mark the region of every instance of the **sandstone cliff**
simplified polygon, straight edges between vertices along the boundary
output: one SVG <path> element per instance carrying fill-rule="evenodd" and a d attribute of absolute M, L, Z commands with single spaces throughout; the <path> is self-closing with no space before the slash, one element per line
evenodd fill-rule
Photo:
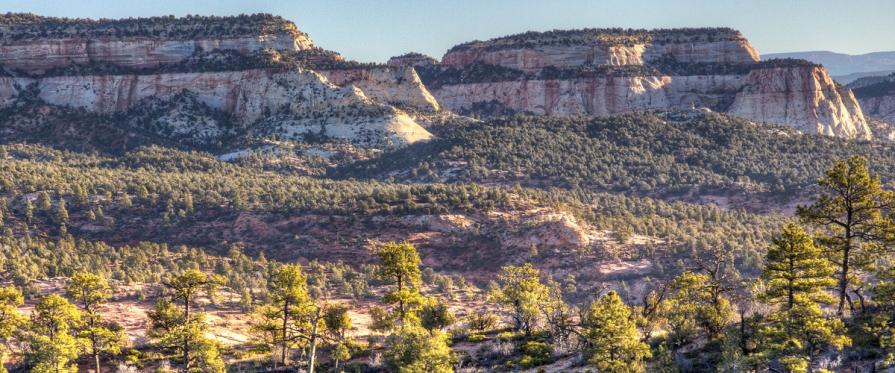
<path fill-rule="evenodd" d="M 556 31 L 544 33 L 529 33 L 494 39 L 484 42 L 470 42 L 453 48 L 445 54 L 442 61 L 445 65 L 458 66 L 480 63 L 495 65 L 531 72 L 550 67 L 564 68 L 585 65 L 641 65 L 657 59 L 669 57 L 684 63 L 750 63 L 759 61 L 759 55 L 739 32 L 728 29 L 696 29 L 662 30 L 651 32 L 640 30 L 614 30 L 587 29 L 574 31 Z"/>
<path fill-rule="evenodd" d="M 482 42 L 478 41 L 460 45 L 447 52 L 438 66 L 419 68 L 426 84 L 445 108 L 463 113 L 483 116 L 522 113 L 541 115 L 601 115 L 640 110 L 704 107 L 758 121 L 790 126 L 803 131 L 850 138 L 870 139 L 871 131 L 857 101 L 849 89 L 837 85 L 823 68 L 803 61 L 777 60 L 761 62 L 757 52 L 740 33 L 730 29 L 630 30 L 580 30 L 522 34 Z"/>
<path fill-rule="evenodd" d="M 736 95 L 735 101 L 729 110 L 730 114 L 762 122 L 785 124 L 801 131 L 848 138 L 871 139 L 872 132 L 863 115 L 861 107 L 850 90 L 836 84 L 823 67 L 792 67 L 785 68 L 756 69 L 750 72 L 744 85 Z"/>
<path fill-rule="evenodd" d="M 425 111 L 439 111 L 441 107 L 422 82 L 413 67 L 395 66 L 378 67 L 346 68 L 341 69 L 319 70 L 330 82 L 340 86 L 354 85 L 359 88 L 369 97 L 399 106 Z"/>
<path fill-rule="evenodd" d="M 310 38 L 293 24 L 279 17 L 264 15 L 257 15 L 241 17 L 204 17 L 170 18 L 165 17 L 131 20 L 102 20 L 98 21 L 40 17 L 27 18 L 17 14 L 8 14 L 0 18 L 0 65 L 8 69 L 34 74 L 41 74 L 51 69 L 77 64 L 105 63 L 118 66 L 136 68 L 150 68 L 182 61 L 194 55 L 215 50 L 234 50 L 244 54 L 265 49 L 288 51 L 306 50 L 315 47 Z"/>
<path fill-rule="evenodd" d="M 274 16 L 159 18 L 102 21 L 54 19 L 25 15 L 0 15 L 0 109 L 11 106 L 25 92 L 46 104 L 104 115 L 118 115 L 144 106 L 165 107 L 164 114 L 147 120 L 171 135 L 194 136 L 206 142 L 223 133 L 219 120 L 188 120 L 206 117 L 190 111 L 197 105 L 172 105 L 165 102 L 188 97 L 200 106 L 224 114 L 243 134 L 302 140 L 310 136 L 346 140 L 362 146 L 394 146 L 427 139 L 432 136 L 403 111 L 388 105 L 395 104 L 416 110 L 435 111 L 440 108 L 412 68 L 359 66 L 349 69 L 321 69 L 318 73 L 307 68 L 345 64 L 338 54 L 320 49 L 292 23 Z"/>
<path fill-rule="evenodd" d="M 375 103 L 354 87 L 340 88 L 329 83 L 319 74 L 305 70 L 280 71 L 271 69 L 257 69 L 237 71 L 182 73 L 143 75 L 60 76 L 41 78 L 0 78 L 0 84 L 8 88 L 1 91 L 0 102 L 12 102 L 24 86 L 37 88 L 37 97 L 48 104 L 79 109 L 102 114 L 110 114 L 127 111 L 150 99 L 169 101 L 184 92 L 189 92 L 198 102 L 227 114 L 249 132 L 261 135 L 271 135 L 300 140 L 307 134 L 323 135 L 370 146 L 397 145 L 428 139 L 431 135 L 404 112 L 385 105 Z"/>

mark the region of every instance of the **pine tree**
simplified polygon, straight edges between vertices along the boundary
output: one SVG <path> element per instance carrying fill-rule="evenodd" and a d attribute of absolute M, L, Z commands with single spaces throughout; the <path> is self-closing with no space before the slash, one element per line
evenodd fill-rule
<path fill-rule="evenodd" d="M 350 351 L 347 346 L 347 333 L 352 327 L 352 322 L 349 316 L 347 307 L 340 305 L 328 307 L 324 314 L 324 320 L 327 331 L 335 342 L 333 347 L 332 358 L 334 361 L 334 371 L 339 371 L 339 363 L 350 358 Z"/>
<path fill-rule="evenodd" d="M 409 243 L 396 243 L 392 242 L 386 244 L 376 253 L 380 261 L 379 276 L 389 284 L 395 285 L 396 289 L 387 293 L 383 299 L 386 303 L 398 305 L 397 314 L 399 320 L 403 321 L 412 307 L 417 305 L 421 300 L 419 292 L 421 285 L 420 257 L 415 247 Z"/>
<path fill-rule="evenodd" d="M 760 297 L 762 301 L 770 304 L 779 305 L 785 310 L 793 308 L 796 297 L 801 296 L 812 302 L 831 303 L 833 298 L 825 291 L 836 284 L 835 280 L 831 277 L 835 269 L 824 257 L 821 249 L 815 245 L 812 238 L 801 228 L 794 224 L 788 224 L 782 230 L 781 234 L 774 238 L 773 243 L 768 249 L 766 256 L 765 267 L 762 273 L 762 278 L 765 282 L 766 290 Z"/>
<path fill-rule="evenodd" d="M 7 347 L 19 329 L 25 325 L 26 318 L 18 312 L 18 307 L 24 303 L 24 299 L 21 291 L 13 286 L 7 286 L 5 287 L 0 287 L 0 373 L 6 373 L 6 369 L 3 364 L 4 364 L 10 351 L 7 351 Z"/>
<path fill-rule="evenodd" d="M 895 366 L 895 267 L 888 266 L 877 274 L 877 283 L 873 286 L 872 291 L 873 299 L 876 303 L 878 310 L 878 314 L 874 315 L 873 320 L 878 329 L 874 330 L 872 334 L 878 336 L 878 342 L 884 354 L 881 364 L 884 367 L 888 367 Z"/>
<path fill-rule="evenodd" d="M 280 355 L 277 360 L 283 367 L 288 364 L 289 351 L 301 341 L 300 330 L 293 324 L 300 324 L 312 306 L 312 302 L 308 293 L 307 278 L 298 264 L 290 264 L 281 266 L 274 274 L 269 283 L 269 294 L 271 302 L 267 307 L 262 307 L 257 314 L 259 320 L 254 326 L 256 333 L 273 337 L 268 342 L 280 347 Z"/>
<path fill-rule="evenodd" d="M 81 343 L 75 336 L 73 331 L 81 325 L 81 315 L 77 308 L 60 295 L 49 295 L 41 300 L 35 307 L 31 320 L 31 332 L 28 352 L 26 356 L 26 360 L 31 372 L 46 373 L 77 373 L 77 366 L 72 362 L 80 355 Z"/>
<path fill-rule="evenodd" d="M 106 353 L 115 355 L 119 353 L 124 338 L 121 327 L 111 325 L 103 320 L 98 308 L 106 303 L 111 295 L 111 288 L 104 277 L 89 273 L 77 273 L 69 279 L 66 289 L 67 295 L 81 305 L 81 311 L 84 322 L 78 333 L 82 338 L 88 341 L 89 351 L 94 360 L 96 373 L 101 373 L 101 366 L 100 362 L 101 354 Z"/>
<path fill-rule="evenodd" d="M 717 286 L 712 282 L 712 278 L 706 274 L 687 271 L 675 277 L 670 287 L 672 292 L 671 296 L 666 300 L 666 304 L 662 306 L 666 320 L 669 325 L 674 346 L 678 347 L 694 338 L 700 329 L 706 337 L 713 338 L 729 323 L 733 312 L 733 306 L 727 298 L 717 292 Z"/>
<path fill-rule="evenodd" d="M 162 299 L 156 305 L 154 310 L 149 314 L 152 324 L 149 335 L 156 339 L 162 348 L 172 350 L 181 356 L 186 373 L 197 369 L 203 372 L 223 372 L 225 366 L 220 359 L 217 344 L 205 337 L 208 327 L 204 314 L 193 309 L 196 298 L 213 285 L 204 272 L 193 269 L 189 269 L 180 274 L 174 275 L 165 284 L 170 292 L 170 299 Z"/>
<path fill-rule="evenodd" d="M 610 292 L 593 302 L 588 309 L 582 321 L 583 334 L 586 344 L 585 355 L 589 364 L 596 367 L 600 372 L 644 372 L 644 359 L 649 358 L 651 354 L 649 347 L 646 343 L 642 342 L 630 309 L 615 292 Z"/>
<path fill-rule="evenodd" d="M 526 335 L 530 335 L 537 324 L 540 310 L 538 305 L 548 297 L 549 289 L 541 283 L 538 270 L 532 267 L 529 262 L 522 266 L 503 266 L 498 276 L 499 287 L 492 292 L 491 298 L 498 303 L 510 309 L 516 330 L 523 331 Z"/>
<path fill-rule="evenodd" d="M 871 175 L 867 167 L 867 160 L 862 157 L 856 156 L 844 161 L 837 162 L 818 182 L 824 191 L 812 206 L 798 208 L 798 215 L 805 222 L 823 227 L 830 233 L 821 242 L 831 251 L 829 256 L 838 267 L 837 279 L 838 283 L 838 299 L 837 314 L 842 316 L 847 300 L 849 308 L 853 307 L 848 294 L 854 270 L 867 265 L 874 258 L 873 251 L 879 242 L 894 230 L 895 226 L 889 218 L 884 216 L 883 212 L 888 212 L 895 204 L 895 195 L 891 192 L 882 189 L 879 175 Z"/>
<path fill-rule="evenodd" d="M 57 215 L 58 223 L 60 228 L 60 232 L 64 235 L 67 231 L 67 227 L 69 219 L 69 214 L 66 205 L 65 199 L 60 198 L 58 202 L 57 209 Z"/>
<path fill-rule="evenodd" d="M 823 316 L 820 304 L 833 301 L 825 290 L 835 284 L 835 280 L 830 276 L 835 270 L 829 262 L 823 258 L 821 249 L 816 246 L 811 237 L 798 226 L 791 224 L 785 227 L 780 235 L 773 240 L 773 244 L 768 250 L 762 277 L 766 283 L 766 291 L 759 297 L 764 301 L 779 308 L 769 316 L 760 330 L 762 342 L 761 350 L 764 358 L 776 362 L 790 372 L 806 372 L 818 354 L 829 345 L 839 349 L 850 344 L 850 340 L 845 334 L 844 325 L 839 319 L 829 319 Z"/>

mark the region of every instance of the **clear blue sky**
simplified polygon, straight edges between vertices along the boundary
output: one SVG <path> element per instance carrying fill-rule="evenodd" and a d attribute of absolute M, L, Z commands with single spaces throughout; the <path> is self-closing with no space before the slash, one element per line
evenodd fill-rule
<path fill-rule="evenodd" d="M 853 54 L 895 49 L 895 0 L 565 0 L 299 0 L 268 1 L 249 0 L 0 0 L 0 12 L 30 12 L 45 15 L 72 17 L 115 18 L 174 14 L 231 15 L 242 13 L 266 12 L 280 15 L 293 21 L 321 47 L 337 51 L 349 58 L 365 62 L 384 61 L 390 56 L 410 51 L 422 52 L 439 58 L 451 46 L 466 41 L 489 38 L 527 31 L 589 27 L 629 27 L 634 28 L 727 26 L 741 30 L 761 53 L 826 50 Z"/>

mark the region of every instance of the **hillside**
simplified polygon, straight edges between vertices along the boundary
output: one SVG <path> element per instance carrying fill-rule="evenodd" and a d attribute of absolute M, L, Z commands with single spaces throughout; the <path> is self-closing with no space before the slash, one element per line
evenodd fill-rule
<path fill-rule="evenodd" d="M 809 134 L 801 134 L 783 127 L 765 126 L 727 115 L 695 110 L 691 111 L 627 114 L 604 118 L 577 117 L 557 118 L 519 117 L 439 128 L 437 140 L 388 153 L 380 157 L 336 168 L 331 174 L 338 177 L 366 177 L 407 181 L 474 182 L 510 185 L 514 183 L 530 186 L 555 186 L 571 189 L 580 188 L 705 203 L 718 203 L 726 207 L 759 210 L 780 209 L 811 195 L 810 188 L 823 171 L 836 160 L 858 153 L 874 160 L 874 167 L 890 182 L 895 169 L 894 149 L 889 143 L 850 141 Z"/>

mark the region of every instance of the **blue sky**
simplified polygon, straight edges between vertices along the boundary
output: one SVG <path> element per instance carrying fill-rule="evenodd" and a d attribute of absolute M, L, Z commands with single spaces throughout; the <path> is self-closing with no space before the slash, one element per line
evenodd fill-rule
<path fill-rule="evenodd" d="M 591 27 L 629 27 L 634 28 L 728 26 L 741 30 L 762 53 L 814 50 L 829 50 L 852 54 L 895 49 L 895 0 L 656 0 L 339 0 L 291 1 L 233 0 L 0 0 L 0 12 L 30 12 L 45 15 L 72 17 L 115 18 L 135 16 L 203 14 L 228 15 L 259 12 L 275 13 L 293 21 L 321 47 L 337 51 L 349 58 L 367 62 L 384 61 L 390 56 L 413 50 L 439 57 L 451 46 L 465 41 L 489 38 L 526 31 Z"/>

